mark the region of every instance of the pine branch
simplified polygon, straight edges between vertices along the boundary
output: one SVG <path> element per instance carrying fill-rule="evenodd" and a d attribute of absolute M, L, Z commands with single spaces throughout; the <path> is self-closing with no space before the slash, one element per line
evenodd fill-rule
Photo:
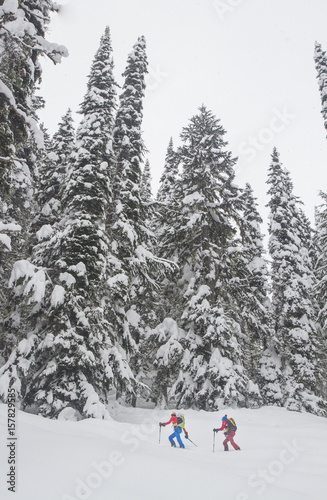
<path fill-rule="evenodd" d="M 0 155 L 0 161 L 10 162 L 13 161 L 18 161 L 20 162 L 24 160 L 22 158 L 12 157 L 1 157 Z"/>
<path fill-rule="evenodd" d="M 50 53 L 39 45 L 34 46 L 30 45 L 25 42 L 19 37 L 15 35 L 3 25 L 0 24 L 1 29 L 5 30 L 11 38 L 24 47 L 29 49 L 30 50 L 36 50 L 41 53 L 45 54 L 55 65 L 58 61 L 55 60 L 55 56 L 58 54 L 62 54 L 59 50 L 55 50 Z"/>

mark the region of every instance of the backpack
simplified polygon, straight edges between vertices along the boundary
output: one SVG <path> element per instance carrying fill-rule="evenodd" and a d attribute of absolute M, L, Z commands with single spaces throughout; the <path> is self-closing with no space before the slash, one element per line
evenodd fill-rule
<path fill-rule="evenodd" d="M 232 418 L 228 418 L 227 420 L 228 428 L 230 431 L 234 431 L 234 433 L 237 429 L 237 426 L 234 419 Z"/>
<path fill-rule="evenodd" d="M 182 430 L 185 426 L 185 418 L 183 414 L 179 413 L 177 415 L 177 426 L 182 428 Z"/>

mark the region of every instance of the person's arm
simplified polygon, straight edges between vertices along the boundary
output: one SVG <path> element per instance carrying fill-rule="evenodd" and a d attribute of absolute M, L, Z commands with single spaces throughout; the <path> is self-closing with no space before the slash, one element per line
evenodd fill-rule
<path fill-rule="evenodd" d="M 218 431 L 222 431 L 225 427 L 226 425 L 226 423 L 225 419 L 222 423 L 222 425 L 220 429 L 218 429 Z"/>
<path fill-rule="evenodd" d="M 171 423 L 175 423 L 173 422 L 177 423 L 177 418 L 173 416 L 172 416 L 170 420 L 168 422 L 164 423 L 161 424 L 164 426 L 169 425 Z"/>

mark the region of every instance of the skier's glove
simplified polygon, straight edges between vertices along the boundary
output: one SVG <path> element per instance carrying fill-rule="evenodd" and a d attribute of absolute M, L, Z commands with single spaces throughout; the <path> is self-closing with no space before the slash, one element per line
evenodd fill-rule
<path fill-rule="evenodd" d="M 185 438 L 188 439 L 188 432 L 185 432 Z"/>
<path fill-rule="evenodd" d="M 165 424 L 160 422 L 159 425 L 160 427 L 164 427 L 165 425 Z"/>
<path fill-rule="evenodd" d="M 219 429 L 215 428 L 214 427 L 213 432 L 215 432 L 215 433 L 219 431 Z"/>

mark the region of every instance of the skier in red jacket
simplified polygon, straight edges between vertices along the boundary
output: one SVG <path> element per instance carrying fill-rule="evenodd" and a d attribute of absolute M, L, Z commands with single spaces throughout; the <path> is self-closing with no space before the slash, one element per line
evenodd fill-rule
<path fill-rule="evenodd" d="M 174 440 L 175 436 L 177 440 L 180 447 L 181 448 L 185 448 L 185 447 L 181 439 L 181 434 L 183 429 L 185 436 L 186 440 L 188 438 L 188 434 L 184 426 L 185 424 L 184 420 L 185 419 L 181 418 L 181 423 L 177 423 L 177 416 L 175 412 L 173 412 L 169 421 L 165 423 L 159 423 L 159 425 L 164 427 L 165 426 L 170 424 L 171 423 L 173 425 L 174 431 L 169 437 L 169 441 L 170 441 L 172 447 L 176 447 L 176 445 Z"/>
<path fill-rule="evenodd" d="M 240 450 L 240 447 L 234 442 L 234 438 L 236 430 L 236 426 L 231 420 L 227 418 L 226 414 L 222 419 L 222 424 L 221 428 L 217 429 L 217 428 L 212 430 L 215 432 L 221 431 L 225 429 L 224 433 L 226 437 L 227 438 L 223 441 L 224 451 L 229 451 L 228 444 L 228 442 L 230 442 L 234 448 L 236 450 Z"/>

